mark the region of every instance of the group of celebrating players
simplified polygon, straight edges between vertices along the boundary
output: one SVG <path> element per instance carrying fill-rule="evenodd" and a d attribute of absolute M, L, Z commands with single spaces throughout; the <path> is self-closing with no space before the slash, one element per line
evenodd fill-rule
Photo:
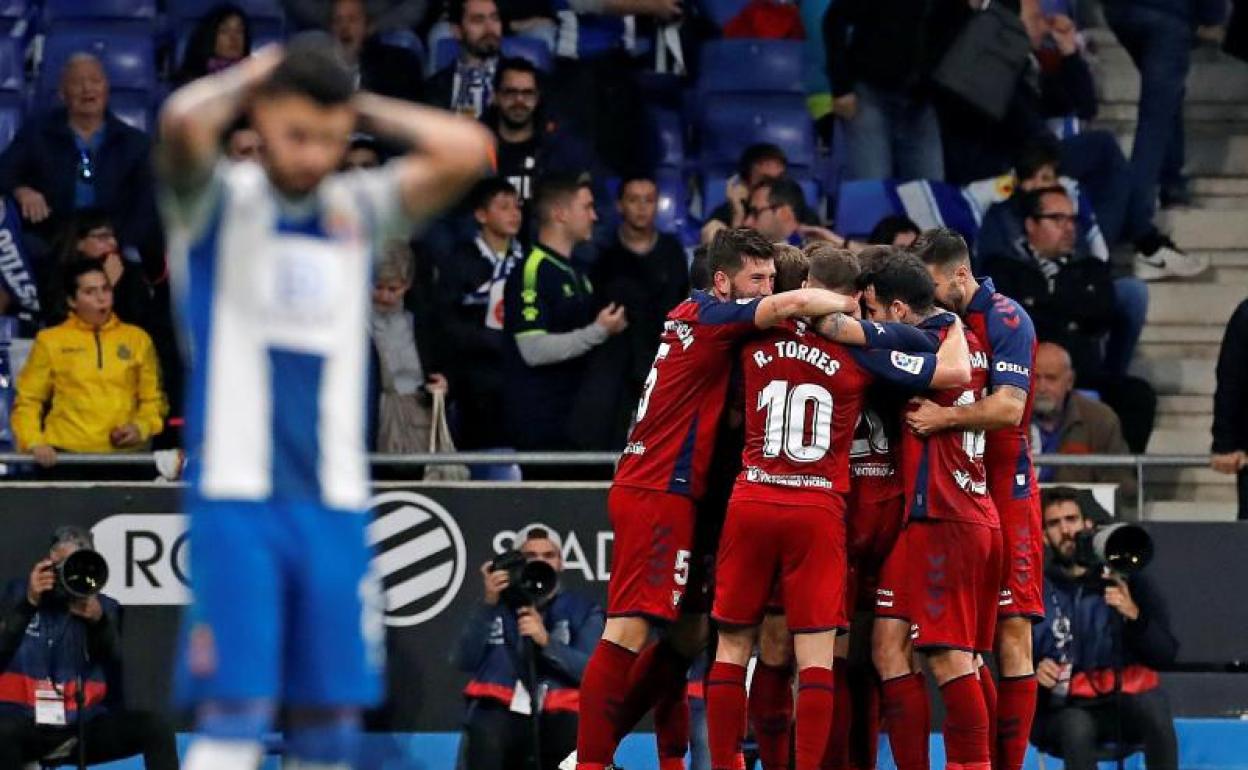
<path fill-rule="evenodd" d="M 1031 320 L 1019 305 L 973 277 L 965 241 L 951 230 L 929 230 L 910 248 L 870 247 L 856 255 L 823 243 L 798 249 L 742 228 L 720 231 L 706 253 L 710 283 L 670 312 L 607 503 L 616 539 L 606 628 L 582 679 L 577 770 L 608 769 L 619 743 L 653 707 L 661 770 L 682 767 L 689 729 L 685 673 L 709 637 L 708 611 L 718 630 L 715 654 L 704 681 L 712 769 L 738 769 L 749 716 L 765 770 L 874 768 L 879 725 L 883 722 L 899 770 L 927 770 L 931 716 L 920 654 L 944 699 L 946 768 L 1019 770 L 1037 698 L 1031 655 L 1031 623 L 1043 615 L 1039 497 L 1026 434 L 1036 342 Z M 983 664 L 986 652 L 996 652 L 999 682 Z M 871 660 L 849 664 L 851 639 Z M 759 655 L 747 697 L 747 663 Z"/>

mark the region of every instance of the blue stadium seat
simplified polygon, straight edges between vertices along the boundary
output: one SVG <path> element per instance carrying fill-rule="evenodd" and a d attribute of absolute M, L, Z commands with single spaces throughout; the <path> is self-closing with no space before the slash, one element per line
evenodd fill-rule
<path fill-rule="evenodd" d="M 757 92 L 762 93 L 804 93 L 802 55 L 804 43 L 797 41 L 738 39 L 722 39 L 707 42 L 701 49 L 697 90 L 701 93 Z"/>
<path fill-rule="evenodd" d="M 658 140 L 658 155 L 656 162 L 659 166 L 679 168 L 685 163 L 685 154 L 684 126 L 679 114 L 675 110 L 651 109 L 648 114 Z"/>
<path fill-rule="evenodd" d="M 121 121 L 141 131 L 147 132 L 153 125 L 151 104 L 147 95 L 140 93 L 116 93 L 110 95 L 109 108 Z"/>
<path fill-rule="evenodd" d="M 700 165 L 707 172 L 735 169 L 739 154 L 748 145 L 759 142 L 769 142 L 780 146 L 786 153 L 790 167 L 809 169 L 815 160 L 815 142 L 813 125 L 802 95 L 772 95 L 710 94 L 701 101 L 701 142 Z M 799 171 L 794 176 L 803 176 Z"/>
<path fill-rule="evenodd" d="M 9 34 L 20 21 L 32 18 L 34 9 L 32 0 L 0 0 L 0 33 Z"/>
<path fill-rule="evenodd" d="M 45 40 L 39 72 L 39 88 L 40 100 L 56 92 L 61 72 L 67 60 L 75 53 L 84 52 L 94 54 L 102 61 L 109 79 L 111 91 L 135 91 L 150 92 L 156 84 L 154 44 L 150 36 L 131 34 L 97 34 L 86 32 L 50 33 Z"/>
<path fill-rule="evenodd" d="M 419 37 L 411 29 L 397 29 L 381 33 L 380 39 L 383 44 L 408 50 L 415 54 L 423 64 L 426 56 L 424 46 Z"/>
<path fill-rule="evenodd" d="M 688 190 L 682 174 L 678 169 L 660 168 L 655 173 L 659 196 L 656 218 L 656 227 L 661 232 L 677 235 L 684 229 L 688 215 Z"/>
<path fill-rule="evenodd" d="M 833 223 L 837 233 L 845 237 L 862 237 L 868 235 L 879 221 L 886 216 L 902 213 L 897 208 L 885 185 L 878 180 L 858 180 L 840 183 L 836 201 L 836 211 Z"/>
<path fill-rule="evenodd" d="M 553 69 L 553 55 L 545 42 L 535 38 L 524 36 L 504 37 L 501 46 L 503 56 L 527 59 L 541 72 L 548 73 Z M 459 49 L 458 41 L 453 38 L 441 38 L 436 43 L 434 53 L 434 68 L 429 74 L 439 71 L 453 63 L 458 55 Z"/>
<path fill-rule="evenodd" d="M 24 84 L 24 66 L 22 48 L 19 41 L 11 37 L 1 37 L 0 42 L 0 91 L 21 91 Z"/>
<path fill-rule="evenodd" d="M 705 15 L 718 27 L 722 29 L 728 21 L 740 13 L 747 4 L 749 0 L 699 0 L 699 6 Z"/>
<path fill-rule="evenodd" d="M 157 7 L 156 0 L 45 0 L 43 9 L 44 21 L 52 30 L 62 23 L 93 23 L 130 22 L 151 24 L 156 19 Z"/>
<path fill-rule="evenodd" d="M 23 107 L 19 100 L 15 99 L 11 101 L 0 99 L 0 153 L 7 147 L 21 125 L 23 117 Z"/>
<path fill-rule="evenodd" d="M 434 52 L 434 65 L 430 75 L 443 69 L 453 63 L 458 54 L 458 41 L 454 38 L 441 38 L 436 42 Z"/>

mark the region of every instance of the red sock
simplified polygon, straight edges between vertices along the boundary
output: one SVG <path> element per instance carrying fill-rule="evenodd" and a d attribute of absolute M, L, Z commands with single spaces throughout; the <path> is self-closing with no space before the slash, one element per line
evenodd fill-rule
<path fill-rule="evenodd" d="M 1022 767 L 1036 709 L 1037 695 L 1036 682 L 1033 674 L 1017 677 L 1002 677 L 999 683 L 999 698 L 995 712 L 997 723 L 997 759 L 999 763 L 994 765 L 999 770 L 1018 770 Z"/>
<path fill-rule="evenodd" d="M 654 706 L 654 717 L 659 764 L 659 770 L 684 770 L 684 758 L 689 746 L 690 736 L 690 714 L 687 696 L 687 679 L 682 678 L 677 686 L 664 691 Z"/>
<path fill-rule="evenodd" d="M 745 730 L 746 708 L 746 668 L 735 664 L 715 661 L 708 672 L 705 689 L 709 748 L 712 770 L 735 770 Z"/>
<path fill-rule="evenodd" d="M 833 717 L 829 737 L 821 766 L 822 770 L 846 770 L 849 766 L 849 762 L 851 722 L 853 714 L 853 699 L 849 679 L 849 663 L 844 659 L 836 658 L 832 669 L 834 686 L 834 696 Z"/>
<path fill-rule="evenodd" d="M 970 770 L 989 770 L 991 758 L 988 744 L 989 718 L 980 684 L 973 673 L 953 679 L 941 686 L 941 694 L 946 710 L 944 736 L 948 767 L 958 765 Z"/>
<path fill-rule="evenodd" d="M 987 712 L 989 716 L 989 745 L 991 762 L 994 770 L 1000 770 L 998 755 L 997 721 L 998 717 L 998 696 L 996 684 L 987 665 L 981 665 L 978 670 L 979 681 Z"/>
<path fill-rule="evenodd" d="M 577 770 L 598 770 L 612 763 L 615 749 L 618 743 L 616 722 L 619 714 L 623 694 L 627 688 L 629 672 L 637 658 L 637 654 L 610 641 L 600 640 L 590 658 L 582 678 L 580 690 L 580 711 L 577 741 Z"/>
<path fill-rule="evenodd" d="M 852 701 L 852 713 L 850 719 L 849 766 L 858 770 L 875 770 L 879 736 L 879 683 L 873 667 L 869 665 L 856 665 L 849 668 L 847 675 Z"/>
<path fill-rule="evenodd" d="M 898 770 L 929 770 L 930 708 L 923 673 L 918 672 L 882 682 L 880 706 L 882 725 L 889 735 L 889 742 Z"/>
<path fill-rule="evenodd" d="M 796 711 L 795 770 L 818 770 L 827 745 L 834 712 L 834 681 L 832 669 L 817 667 L 808 667 L 800 670 Z"/>
<path fill-rule="evenodd" d="M 755 665 L 749 696 L 749 715 L 758 749 L 759 758 L 764 770 L 783 770 L 789 766 L 793 706 L 792 685 L 792 667 L 788 664 L 778 667 L 765 664 L 761 660 Z"/>
<path fill-rule="evenodd" d="M 678 653 L 664 641 L 660 641 L 642 650 L 629 672 L 626 687 L 621 690 L 623 694 L 619 715 L 615 723 L 617 730 L 615 737 L 617 745 L 661 698 L 672 700 L 683 696 L 687 686 L 687 674 L 691 661 Z"/>

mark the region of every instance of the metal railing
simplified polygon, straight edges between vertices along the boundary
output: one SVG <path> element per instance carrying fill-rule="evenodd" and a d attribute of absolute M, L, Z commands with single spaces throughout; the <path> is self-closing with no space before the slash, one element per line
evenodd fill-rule
<path fill-rule="evenodd" d="M 535 465 L 606 466 L 614 464 L 620 455 L 616 452 L 477 452 L 397 454 L 370 454 L 369 461 L 375 467 L 392 467 L 449 464 L 482 465 Z M 1136 497 L 1136 510 L 1140 516 L 1144 510 L 1145 468 L 1203 468 L 1209 465 L 1209 455 L 1078 455 L 1045 454 L 1034 456 L 1034 463 L 1041 467 L 1134 468 L 1137 482 Z M 149 453 L 85 454 L 60 453 L 57 464 L 71 465 L 128 466 L 152 465 L 155 456 Z M 31 464 L 31 455 L 9 452 L 0 454 L 0 464 Z"/>

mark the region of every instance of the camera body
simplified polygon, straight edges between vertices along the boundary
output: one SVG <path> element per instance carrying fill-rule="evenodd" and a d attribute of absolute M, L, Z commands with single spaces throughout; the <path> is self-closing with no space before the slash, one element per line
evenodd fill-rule
<path fill-rule="evenodd" d="M 1125 522 L 1119 522 L 1080 532 L 1075 536 L 1074 562 L 1090 569 L 1108 569 L 1126 577 L 1147 567 L 1154 554 L 1152 537 L 1140 526 Z"/>
<path fill-rule="evenodd" d="M 51 567 L 56 572 L 56 582 L 55 593 L 67 601 L 71 601 L 88 599 L 100 593 L 108 581 L 109 571 L 106 560 L 96 551 L 83 547 Z"/>
<path fill-rule="evenodd" d="M 544 561 L 529 561 L 519 550 L 508 550 L 492 559 L 490 571 L 505 571 L 509 577 L 509 585 L 502 592 L 500 597 L 503 603 L 514 611 L 527 606 L 536 606 L 551 596 L 558 586 L 558 572 Z"/>

